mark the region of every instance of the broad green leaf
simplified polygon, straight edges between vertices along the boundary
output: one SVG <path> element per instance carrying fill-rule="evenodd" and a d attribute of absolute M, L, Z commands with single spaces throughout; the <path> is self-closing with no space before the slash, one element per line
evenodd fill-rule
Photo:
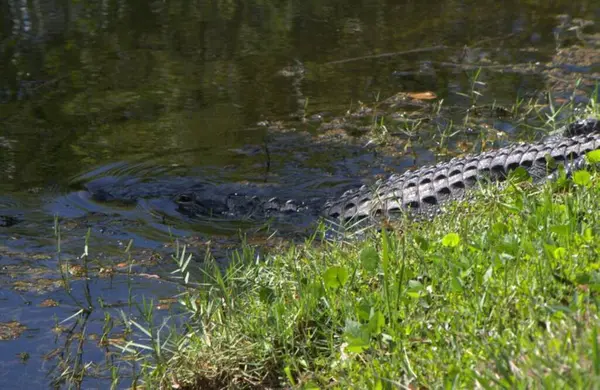
<path fill-rule="evenodd" d="M 530 179 L 530 177 L 529 173 L 524 167 L 520 166 L 510 172 L 508 178 L 512 181 L 516 183 L 518 183 L 526 181 Z"/>
<path fill-rule="evenodd" d="M 491 278 L 493 274 L 493 266 L 490 266 L 485 273 L 483 277 L 484 284 L 488 284 L 487 283 Z"/>
<path fill-rule="evenodd" d="M 365 330 L 361 324 L 355 321 L 350 320 L 346 320 L 346 323 L 343 336 L 345 340 L 348 344 L 346 348 L 348 352 L 358 353 L 362 352 L 370 346 L 370 336 L 369 332 Z"/>
<path fill-rule="evenodd" d="M 449 233 L 443 237 L 442 241 L 442 245 L 448 247 L 455 247 L 459 245 L 460 241 L 460 236 L 456 233 Z"/>
<path fill-rule="evenodd" d="M 593 241 L 594 237 L 593 232 L 591 228 L 586 228 L 584 231 L 584 232 L 583 236 L 586 241 L 589 242 Z"/>
<path fill-rule="evenodd" d="M 527 254 L 533 256 L 537 254 L 537 249 L 530 240 L 525 237 L 525 238 L 522 239 L 521 244 L 521 250 Z"/>
<path fill-rule="evenodd" d="M 348 271 L 344 268 L 340 266 L 333 266 L 326 271 L 323 276 L 324 282 L 326 287 L 331 288 L 337 288 L 341 287 L 345 284 L 348 279 Z"/>
<path fill-rule="evenodd" d="M 424 295 L 424 287 L 422 283 L 416 280 L 409 280 L 408 284 L 408 288 L 407 295 L 412 298 L 419 298 Z"/>
<path fill-rule="evenodd" d="M 507 225 L 501 222 L 497 222 L 499 223 L 495 223 L 492 227 L 492 232 L 498 235 L 504 234 L 507 233 L 508 229 Z"/>
<path fill-rule="evenodd" d="M 586 153 L 586 157 L 588 161 L 589 162 L 593 164 L 600 163 L 600 150 L 596 150 Z"/>
<path fill-rule="evenodd" d="M 415 241 L 421 250 L 425 251 L 429 249 L 429 241 L 425 238 L 419 235 L 416 235 L 414 238 Z"/>
<path fill-rule="evenodd" d="M 308 290 L 309 290 L 311 295 L 316 299 L 319 299 L 325 295 L 325 291 L 322 284 L 318 281 L 315 281 L 308 286 Z"/>
<path fill-rule="evenodd" d="M 424 288 L 423 284 L 419 281 L 417 280 L 409 280 L 408 283 L 409 289 L 416 291 L 420 291 L 424 289 Z"/>
<path fill-rule="evenodd" d="M 557 247 L 553 252 L 553 254 L 554 258 L 558 260 L 563 259 L 566 257 L 566 249 L 563 247 Z"/>
<path fill-rule="evenodd" d="M 556 161 L 550 154 L 546 154 L 545 157 L 546 163 L 546 167 L 550 170 L 552 170 L 557 169 L 558 165 Z"/>
<path fill-rule="evenodd" d="M 455 292 L 462 292 L 463 290 L 463 286 L 461 280 L 457 277 L 453 277 L 451 283 L 451 289 Z"/>
<path fill-rule="evenodd" d="M 359 321 L 360 320 L 365 322 L 369 320 L 371 315 L 372 310 L 371 306 L 368 303 L 364 302 L 357 305 L 356 310 Z"/>
<path fill-rule="evenodd" d="M 380 334 L 382 329 L 385 324 L 385 318 L 383 314 L 379 311 L 374 311 L 376 312 L 373 312 L 371 317 L 369 320 L 369 329 L 371 333 L 371 335 L 378 335 Z"/>
<path fill-rule="evenodd" d="M 554 251 L 558 248 L 554 245 L 548 244 L 543 244 L 543 247 L 545 252 L 548 257 L 554 257 Z"/>
<path fill-rule="evenodd" d="M 360 254 L 360 259 L 364 269 L 368 271 L 369 273 L 373 273 L 377 271 L 379 263 L 379 255 L 375 248 L 370 246 L 363 249 Z"/>
<path fill-rule="evenodd" d="M 360 353 L 369 348 L 370 344 L 370 342 L 363 339 L 353 339 L 349 341 L 348 340 L 348 344 L 346 348 L 346 351 L 354 353 Z"/>
<path fill-rule="evenodd" d="M 589 186 L 591 183 L 591 176 L 590 172 L 584 170 L 580 170 L 573 173 L 573 180 L 575 184 L 583 186 Z"/>
<path fill-rule="evenodd" d="M 570 232 L 569 225 L 554 225 L 550 227 L 550 231 L 557 234 L 562 236 L 566 236 L 569 235 L 569 230 Z"/>
<path fill-rule="evenodd" d="M 592 280 L 592 275 L 591 277 L 590 273 L 580 273 L 576 275 L 575 279 L 577 283 L 581 285 L 585 285 L 589 284 Z"/>

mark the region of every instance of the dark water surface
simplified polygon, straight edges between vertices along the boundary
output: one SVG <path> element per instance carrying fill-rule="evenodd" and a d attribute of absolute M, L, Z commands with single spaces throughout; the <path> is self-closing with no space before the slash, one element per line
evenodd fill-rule
<path fill-rule="evenodd" d="M 444 140 L 451 147 L 482 137 L 481 129 L 494 128 L 512 138 L 523 136 L 523 127 L 513 120 L 483 115 L 478 119 L 467 118 L 468 107 L 510 106 L 520 99 L 545 100 L 544 91 L 553 90 L 553 99 L 582 100 L 600 78 L 598 50 L 580 60 L 561 61 L 560 50 L 577 45 L 589 48 L 581 34 L 593 38 L 600 28 L 587 22 L 600 20 L 600 4 L 596 1 L 316 1 L 132 1 L 7 0 L 0 3 L 0 214 L 21 218 L 22 223 L 0 229 L 0 323 L 18 321 L 28 328 L 15 341 L 0 341 L 0 385 L 46 387 L 56 375 L 56 359 L 44 360 L 44 355 L 64 344 L 64 337 L 55 337 L 50 328 L 79 310 L 61 288 L 48 291 L 18 290 L 15 279 L 40 285 L 42 278 L 59 278 L 54 216 L 60 217 L 62 253 L 79 263 L 85 235 L 90 228 L 90 257 L 116 264 L 125 258 L 124 247 L 133 238 L 139 273 L 164 274 L 172 267 L 169 259 L 143 263 L 176 237 L 230 242 L 240 229 L 257 227 L 239 220 L 184 219 L 173 206 L 172 196 L 193 184 L 206 183 L 225 190 L 249 185 L 282 196 L 325 198 L 374 175 L 435 161 Z M 157 299 L 175 294 L 174 284 L 121 274 L 90 280 L 92 296 L 113 304 L 127 301 L 133 289 L 136 302 L 143 295 Z M 362 109 L 400 93 L 431 92 L 436 99 L 416 99 L 387 109 L 385 126 L 393 135 L 395 148 L 378 147 L 377 135 L 363 130 L 381 118 Z M 411 136 L 410 153 L 407 144 L 411 114 L 427 113 L 430 124 Z M 101 362 L 108 356 L 91 341 L 83 360 Z M 111 381 L 102 375 L 86 377 L 84 387 L 105 388 Z M 88 190 L 101 189 L 116 196 L 116 202 L 93 201 Z M 99 310 L 91 315 L 89 333 L 101 333 L 103 313 Z M 446 141 L 442 130 L 454 121 L 460 132 Z M 73 295 L 81 297 L 85 290 L 85 281 L 76 279 Z M 42 309 L 39 304 L 50 297 L 60 305 Z M 340 118 L 358 118 L 355 123 L 336 126 Z M 570 87 L 581 76 L 580 93 Z M 480 129 L 470 137 L 466 129 Z"/>

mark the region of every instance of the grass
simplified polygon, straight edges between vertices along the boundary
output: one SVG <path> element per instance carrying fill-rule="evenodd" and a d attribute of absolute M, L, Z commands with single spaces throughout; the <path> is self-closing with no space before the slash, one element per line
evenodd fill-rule
<path fill-rule="evenodd" d="M 449 205 L 447 211 L 430 222 L 403 221 L 385 229 L 368 229 L 359 236 L 333 238 L 324 225 L 302 245 L 293 245 L 262 258 L 251 245 L 243 245 L 224 268 L 207 253 L 203 262 L 194 261 L 185 247 L 176 249 L 174 275 L 183 287 L 177 316 L 157 322 L 153 302 L 146 300 L 139 304 L 137 317 L 107 312 L 102 345 L 110 343 L 109 335 L 116 328 L 125 334 L 112 345 L 125 352 L 123 362 L 138 362 L 130 365 L 133 388 L 217 389 L 260 388 L 343 389 L 549 387 L 593 388 L 600 380 L 598 293 L 600 289 L 600 218 L 596 212 L 600 199 L 600 173 L 578 172 L 571 178 L 539 186 L 516 178 L 501 190 L 491 185 L 484 186 L 467 202 Z M 555 107 L 551 104 L 544 114 L 530 103 L 517 101 L 512 112 L 523 112 L 522 124 L 532 116 L 548 130 L 569 122 L 575 107 Z M 82 341 L 68 338 L 74 353 L 67 356 L 56 381 L 81 385 L 89 368 L 84 364 Z M 79 311 L 64 321 L 77 318 L 76 327 L 86 334 L 88 317 L 95 307 L 86 283 L 83 299 L 71 296 Z M 373 134 L 383 140 L 391 134 L 383 117 L 373 117 Z M 454 134 L 452 120 L 438 134 L 440 150 Z M 474 90 L 483 85 L 477 72 L 472 78 L 471 103 L 475 107 L 480 94 Z M 112 388 L 124 380 L 120 367 L 109 365 Z M 582 116 L 599 116 L 600 110 L 593 98 Z M 422 122 L 403 130 L 415 137 Z M 69 291 L 69 274 L 61 271 L 65 288 Z M 88 266 L 87 244 L 82 258 L 85 271 Z M 432 108 L 434 115 L 441 111 L 441 103 Z M 469 122 L 469 111 L 465 112 L 464 123 Z M 130 293 L 128 307 L 135 306 Z"/>
<path fill-rule="evenodd" d="M 591 388 L 600 381 L 600 353 L 598 345 L 598 292 L 600 288 L 600 219 L 597 208 L 600 203 L 600 176 L 586 173 L 541 186 L 514 182 L 502 191 L 488 186 L 475 194 L 475 201 L 455 205 L 434 220 L 420 223 L 405 221 L 395 230 L 372 231 L 367 238 L 324 241 L 324 227 L 307 242 L 261 259 L 248 245 L 239 251 L 225 270 L 209 259 L 202 267 L 203 277 L 195 281 L 190 279 L 190 267 L 195 267 L 183 250 L 178 256 L 177 269 L 186 288 L 179 301 L 185 310 L 185 324 L 162 335 L 136 322 L 147 338 L 144 348 L 154 350 L 154 354 L 136 355 L 144 367 L 144 381 L 147 388 L 361 388 L 508 388 L 557 387 Z M 144 341 L 124 346 L 124 350 L 136 354 Z"/>
<path fill-rule="evenodd" d="M 120 315 L 129 343 L 113 345 L 125 352 L 128 361 L 136 361 L 143 370 L 134 374 L 133 388 L 224 389 L 253 388 L 358 388 L 362 389 L 421 388 L 516 388 L 559 387 L 592 388 L 600 381 L 598 294 L 600 290 L 600 218 L 596 211 L 600 202 L 600 173 L 578 172 L 572 178 L 537 186 L 516 178 L 501 190 L 491 185 L 483 186 L 470 201 L 447 206 L 448 210 L 431 221 L 402 220 L 391 229 L 371 229 L 356 237 L 331 237 L 324 225 L 302 245 L 293 245 L 262 258 L 251 245 L 243 245 L 224 268 L 207 253 L 202 263 L 193 260 L 185 247 L 176 249 L 174 274 L 184 288 L 179 298 L 179 314 L 157 325 L 151 300 L 142 302 L 137 318 Z M 544 114 L 530 103 L 519 102 L 512 108 L 553 130 L 567 122 L 575 107 L 550 107 Z M 372 120 L 383 138 L 389 132 L 382 116 Z M 599 116 L 600 110 L 593 98 L 582 116 Z M 452 121 L 440 134 L 440 148 L 452 131 Z M 478 73 L 473 76 L 472 89 L 481 84 Z M 83 309 L 91 306 L 88 298 L 79 305 Z M 119 381 L 118 371 L 113 372 L 113 386 Z M 475 105 L 479 95 L 475 91 L 470 97 Z"/>

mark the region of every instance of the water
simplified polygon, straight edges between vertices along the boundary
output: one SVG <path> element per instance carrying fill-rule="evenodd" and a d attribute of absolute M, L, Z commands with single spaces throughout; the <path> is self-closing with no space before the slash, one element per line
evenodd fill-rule
<path fill-rule="evenodd" d="M 44 360 L 44 355 L 64 345 L 65 335 L 56 337 L 49 329 L 78 310 L 62 288 L 46 291 L 18 290 L 14 281 L 28 281 L 40 286 L 44 278 L 59 279 L 55 220 L 58 216 L 61 233 L 61 255 L 80 263 L 88 231 L 91 257 L 108 266 L 119 264 L 131 239 L 142 267 L 135 273 L 162 276 L 163 280 L 119 273 L 114 279 L 95 277 L 90 280 L 92 296 L 110 303 L 127 302 L 130 290 L 135 290 L 135 300 L 175 295 L 177 285 L 164 281 L 173 266 L 167 255 L 175 237 L 194 243 L 193 250 L 202 254 L 205 241 L 217 243 L 216 256 L 223 257 L 237 245 L 239 229 L 252 234 L 262 229 L 263 222 L 218 218 L 185 219 L 173 205 L 172 196 L 189 185 L 210 184 L 229 192 L 231 188 L 302 199 L 330 197 L 373 176 L 433 162 L 485 138 L 493 143 L 498 131 L 510 139 L 524 136 L 520 121 L 495 115 L 491 106 L 509 107 L 520 98 L 546 101 L 542 91 L 552 89 L 554 102 L 584 101 L 599 78 L 600 60 L 596 44 L 581 45 L 582 39 L 593 40 L 599 26 L 584 23 L 600 19 L 600 7 L 596 1 L 517 2 L 477 1 L 441 1 L 434 4 L 409 1 L 304 1 L 270 2 L 103 1 L 99 2 L 6 0 L 0 9 L 0 214 L 18 217 L 23 222 L 0 230 L 0 323 L 17 320 L 28 328 L 13 341 L 0 341 L 0 383 L 27 387 L 21 377 L 38 387 L 46 387 L 56 375 L 56 358 Z M 367 109 L 380 106 L 390 135 L 387 144 L 378 144 L 378 135 L 367 130 L 380 117 Z M 381 103 L 398 93 L 431 92 L 436 99 L 407 99 Z M 92 341 L 86 345 L 86 359 L 99 363 L 106 357 Z M 100 333 L 104 318 L 99 308 L 89 317 L 90 332 Z M 84 381 L 85 387 L 107 387 L 110 377 L 89 375 Z M 116 201 L 99 202 L 89 195 L 88 190 L 107 189 Z M 461 132 L 445 140 L 442 130 L 453 121 Z M 281 223 L 277 228 L 285 238 L 297 223 Z M 82 298 L 85 282 L 77 278 L 73 295 Z M 485 112 L 465 119 L 467 111 L 474 103 Z M 411 135 L 412 124 L 425 117 L 427 123 Z M 50 297 L 60 306 L 43 308 L 37 306 Z M 586 49 L 557 52 L 557 48 L 570 48 L 576 43 Z M 145 263 L 159 252 L 163 260 Z M 573 87 L 582 76 L 577 92 Z"/>

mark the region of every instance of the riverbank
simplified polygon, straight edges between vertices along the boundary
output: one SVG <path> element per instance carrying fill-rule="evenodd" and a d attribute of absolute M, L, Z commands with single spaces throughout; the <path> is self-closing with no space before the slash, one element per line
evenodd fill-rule
<path fill-rule="evenodd" d="M 169 334 L 147 330 L 153 340 L 144 345 L 156 353 L 147 355 L 145 380 L 151 389 L 160 383 L 166 388 L 352 388 L 527 387 L 551 386 L 586 388 L 600 379 L 600 350 L 598 346 L 598 291 L 600 287 L 600 217 L 597 212 L 600 201 L 600 176 L 583 171 L 568 179 L 540 186 L 516 179 L 505 189 L 487 187 L 475 193 L 475 201 L 459 203 L 431 222 L 405 221 L 378 234 L 375 228 L 366 238 L 329 241 L 315 245 L 323 236 L 323 229 L 305 243 L 261 259 L 249 246 L 241 250 L 226 270 L 208 265 L 203 280 L 189 280 L 186 255 L 180 256 L 179 271 L 190 287 L 179 299 L 185 310 L 186 325 Z"/>

